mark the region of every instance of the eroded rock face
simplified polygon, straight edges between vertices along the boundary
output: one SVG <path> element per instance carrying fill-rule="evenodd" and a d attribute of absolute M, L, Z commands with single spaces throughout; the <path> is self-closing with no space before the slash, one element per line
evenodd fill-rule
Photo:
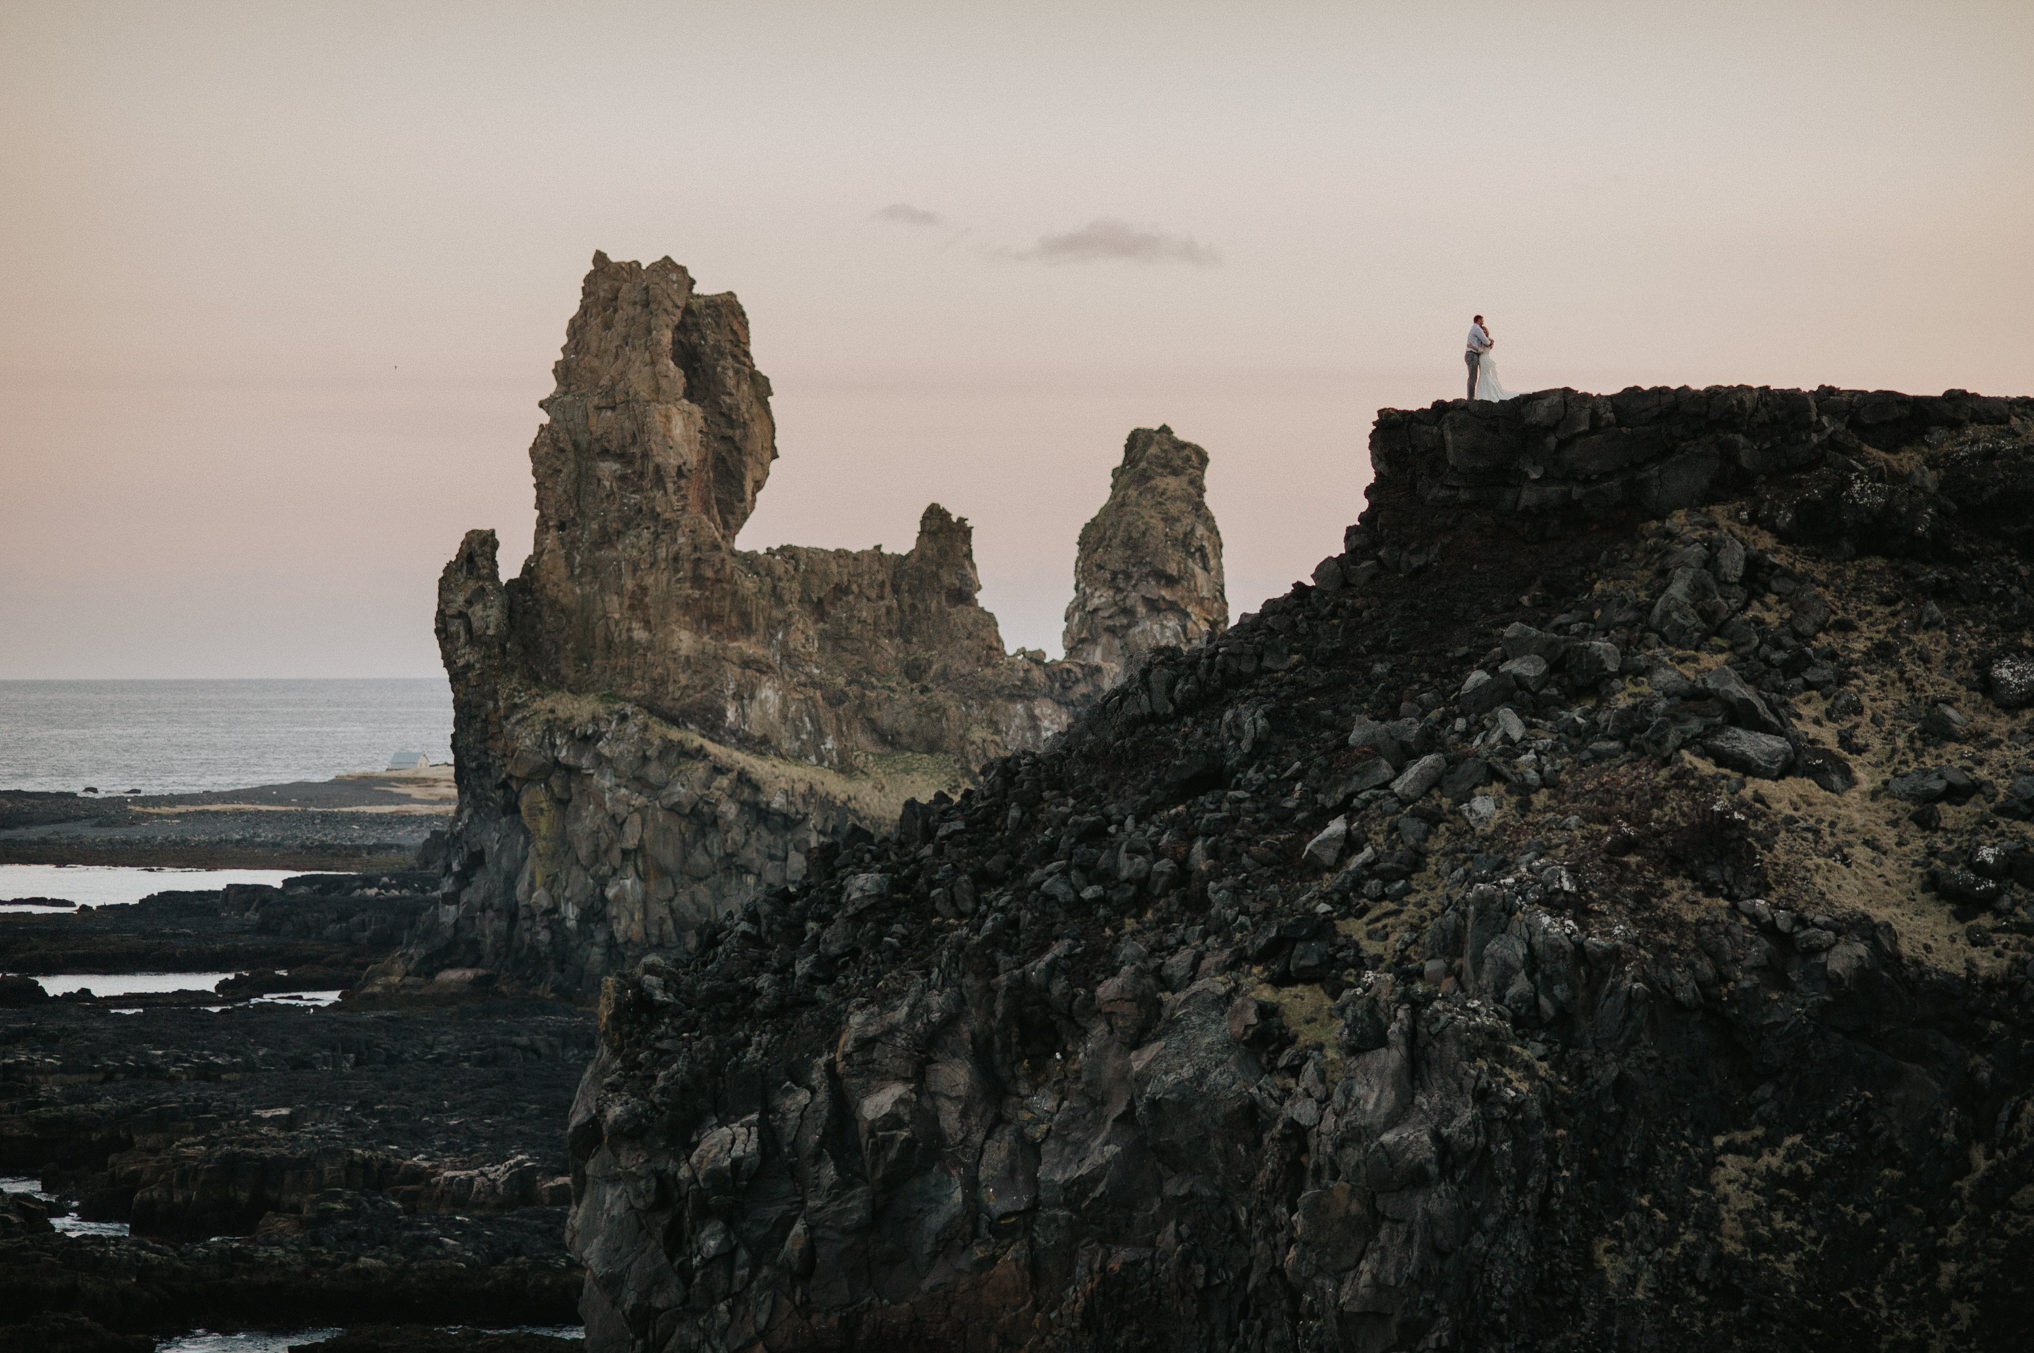
<path fill-rule="evenodd" d="M 1066 612 L 1064 647 L 1068 659 L 1098 665 L 1105 685 L 1113 686 L 1127 669 L 1149 653 L 1164 647 L 1191 647 L 1220 633 L 1228 624 L 1220 533 L 1205 500 L 1206 452 L 1163 427 L 1133 431 L 1111 479 L 1110 499 L 1080 533 L 1075 595 Z"/>
<path fill-rule="evenodd" d="M 539 514 L 532 553 L 518 579 L 500 580 L 493 532 L 471 531 L 441 577 L 437 633 L 453 692 L 460 806 L 448 848 L 448 902 L 422 921 L 402 956 L 368 984 L 379 995 L 422 986 L 440 969 L 481 966 L 535 986 L 591 993 L 605 973 L 646 953 L 678 947 L 699 924 L 802 876 L 804 851 L 857 829 L 888 830 L 907 801 L 958 789 L 986 759 L 1046 744 L 1104 686 L 1101 660 L 1044 661 L 1005 652 L 995 617 L 981 607 L 968 520 L 928 505 L 911 551 L 733 548 L 776 455 L 768 380 L 754 368 L 745 314 L 732 294 L 705 294 L 668 258 L 645 267 L 594 256 L 530 453 Z M 1206 454 L 1161 432 L 1137 432 L 1117 479 L 1140 500 L 1097 517 L 1117 524 L 1083 547 L 1082 577 L 1096 613 L 1085 643 L 1114 655 L 1193 639 L 1201 597 L 1221 616 L 1219 537 L 1200 494 Z M 1156 552 L 1158 571 L 1122 560 L 1134 548 Z"/>
<path fill-rule="evenodd" d="M 855 843 L 706 933 L 685 961 L 647 960 L 603 990 L 601 1048 L 573 1111 L 574 1247 L 589 1271 L 583 1310 L 593 1353 L 778 1348 L 1525 1350 L 1743 1347 L 2016 1346 L 2031 1296 L 2034 1060 L 2023 1013 L 2033 996 L 2034 723 L 1991 666 L 2024 659 L 2034 614 L 2024 522 L 2001 507 L 2034 467 L 2034 402 L 1913 415 L 1917 400 L 1860 398 L 1810 458 L 1717 481 L 1672 512 L 1466 504 L 1436 458 L 1404 457 L 1404 431 L 1446 419 L 1385 413 L 1370 509 L 1315 578 L 1203 646 L 1144 658 L 1047 750 L 999 758 L 960 799 L 908 817 L 896 838 Z M 1532 483 L 1546 437 L 1485 443 L 1482 474 Z M 1648 452 L 1589 481 L 1634 487 L 1691 449 L 1664 431 Z M 1633 420 L 1688 393 L 1621 399 Z"/>
<path fill-rule="evenodd" d="M 512 653 L 520 674 L 545 687 L 610 694 L 720 741 L 826 766 L 849 766 L 857 753 L 923 752 L 979 759 L 1005 747 L 1031 745 L 1058 729 L 1090 683 L 1077 668 L 1051 672 L 1005 654 L 993 615 L 979 607 L 969 524 L 932 504 L 910 554 L 783 547 L 760 553 L 732 548 L 776 457 L 768 380 L 752 364 L 746 317 L 732 294 L 698 295 L 686 271 L 666 259 L 646 267 L 596 256 L 556 370 L 557 390 L 542 403 L 550 417 L 530 449 L 539 513 L 532 554 L 512 592 Z"/>

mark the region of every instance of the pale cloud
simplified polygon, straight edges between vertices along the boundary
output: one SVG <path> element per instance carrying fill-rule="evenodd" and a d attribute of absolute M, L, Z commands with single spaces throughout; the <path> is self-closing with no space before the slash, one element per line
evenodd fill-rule
<path fill-rule="evenodd" d="M 1189 236 L 1173 234 L 1153 228 L 1139 227 L 1115 218 L 1098 218 L 1073 231 L 1041 237 L 1034 248 L 1013 253 L 1012 257 L 1055 263 L 1124 260 L 1143 262 L 1178 262 L 1207 267 L 1221 262 L 1217 250 Z"/>
<path fill-rule="evenodd" d="M 874 219 L 899 224 L 930 227 L 944 224 L 944 218 L 938 213 L 900 202 L 891 204 L 874 213 Z"/>

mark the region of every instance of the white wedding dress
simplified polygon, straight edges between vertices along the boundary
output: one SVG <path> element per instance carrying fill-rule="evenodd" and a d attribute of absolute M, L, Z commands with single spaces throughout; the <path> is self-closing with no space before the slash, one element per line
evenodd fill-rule
<path fill-rule="evenodd" d="M 1514 397 L 1515 393 L 1507 390 L 1501 385 L 1491 351 L 1487 351 L 1482 354 L 1477 367 L 1477 379 L 1474 398 L 1478 400 L 1501 401 Z"/>

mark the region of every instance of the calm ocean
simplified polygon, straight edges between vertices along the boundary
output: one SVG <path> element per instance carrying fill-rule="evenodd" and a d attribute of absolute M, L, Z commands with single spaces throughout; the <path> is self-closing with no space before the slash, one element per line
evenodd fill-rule
<path fill-rule="evenodd" d="M 384 769 L 398 752 L 424 752 L 435 764 L 450 761 L 451 696 L 444 678 L 408 679 L 0 681 L 0 789 L 164 793 L 239 788 Z"/>

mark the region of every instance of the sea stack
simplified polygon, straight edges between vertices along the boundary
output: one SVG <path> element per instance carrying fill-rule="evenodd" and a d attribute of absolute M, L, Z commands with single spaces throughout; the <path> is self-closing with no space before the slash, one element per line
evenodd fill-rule
<path fill-rule="evenodd" d="M 1228 624 L 1220 532 L 1205 499 L 1208 453 L 1163 426 L 1131 432 L 1112 478 L 1110 498 L 1080 532 L 1074 597 L 1067 609 L 1063 643 L 1067 659 L 1097 665 L 1105 687 L 1112 686 L 1141 658 L 1160 647 L 1190 647 L 1220 634 Z"/>
<path fill-rule="evenodd" d="M 699 927 L 808 874 L 808 852 L 852 835 L 894 832 L 908 803 L 949 801 L 991 757 L 1043 747 L 1101 692 L 1126 655 L 1197 637 L 1186 616 L 1211 577 L 1216 624 L 1221 614 L 1219 538 L 1201 495 L 1206 454 L 1163 431 L 1134 433 L 1110 504 L 1082 538 L 1095 604 L 1073 661 L 1006 653 L 995 616 L 980 606 L 970 523 L 936 503 L 925 507 L 911 551 L 733 547 L 777 456 L 769 380 L 755 367 L 746 315 L 732 293 L 707 294 L 670 258 L 645 266 L 594 255 L 530 452 L 538 516 L 532 553 L 517 579 L 500 580 L 492 531 L 470 532 L 441 578 L 437 634 L 454 693 L 460 805 L 446 850 L 448 899 L 368 985 L 382 996 L 423 989 L 438 971 L 484 968 L 527 988 L 591 995 L 604 976 L 648 954 L 680 952 Z M 1126 555 L 1156 550 L 1154 569 L 1139 570 Z M 958 885 L 952 906 L 972 906 L 972 885 Z"/>

